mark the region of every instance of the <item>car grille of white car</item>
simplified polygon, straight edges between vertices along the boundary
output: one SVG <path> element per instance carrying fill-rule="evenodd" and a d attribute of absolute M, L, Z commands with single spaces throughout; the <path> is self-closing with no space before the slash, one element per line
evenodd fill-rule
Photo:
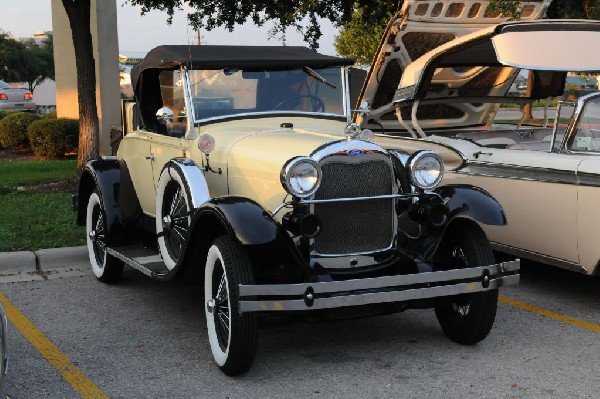
<path fill-rule="evenodd" d="M 328 255 L 339 255 L 357 253 L 367 253 L 389 248 L 394 240 L 395 212 L 393 199 L 371 199 L 362 201 L 345 201 L 315 204 L 314 212 L 321 219 L 321 229 L 314 241 L 314 250 L 317 254 Z M 321 185 L 315 195 L 315 199 L 325 199 L 367 197 L 392 194 L 395 188 L 392 164 L 386 155 L 370 153 L 359 156 L 342 156 L 338 155 L 326 158 L 321 161 L 323 176 Z"/>

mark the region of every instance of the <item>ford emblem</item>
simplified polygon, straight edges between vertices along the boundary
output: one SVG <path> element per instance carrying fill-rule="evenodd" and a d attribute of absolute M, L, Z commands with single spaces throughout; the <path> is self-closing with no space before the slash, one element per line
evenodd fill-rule
<path fill-rule="evenodd" d="M 364 151 L 360 149 L 351 149 L 346 151 L 347 155 L 352 156 L 356 156 L 364 154 Z"/>

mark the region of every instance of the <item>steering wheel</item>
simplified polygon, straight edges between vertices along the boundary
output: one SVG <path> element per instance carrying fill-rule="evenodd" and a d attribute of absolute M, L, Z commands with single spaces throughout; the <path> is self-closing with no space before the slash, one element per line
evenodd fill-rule
<path fill-rule="evenodd" d="M 324 102 L 319 98 L 313 95 L 307 94 L 298 95 L 287 98 L 277 104 L 274 108 L 274 110 L 278 110 L 285 105 L 291 102 L 300 100 L 304 98 L 310 99 L 310 102 L 312 106 L 311 112 L 324 112 L 325 108 Z"/>

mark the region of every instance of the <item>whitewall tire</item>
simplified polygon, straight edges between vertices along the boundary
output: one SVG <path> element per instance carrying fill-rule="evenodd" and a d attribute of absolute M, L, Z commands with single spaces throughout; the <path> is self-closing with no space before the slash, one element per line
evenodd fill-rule
<path fill-rule="evenodd" d="M 98 192 L 94 191 L 89 198 L 86 213 L 86 233 L 87 245 L 90 262 L 94 275 L 101 281 L 107 283 L 116 282 L 121 277 L 124 265 L 123 262 L 107 253 L 107 222 L 103 204 Z"/>
<path fill-rule="evenodd" d="M 254 284 L 254 276 L 247 255 L 242 247 L 227 236 L 216 238 L 208 252 L 205 270 L 205 307 L 209 344 L 215 361 L 222 371 L 229 375 L 238 375 L 248 370 L 253 362 L 256 351 L 258 338 L 256 316 L 252 313 L 240 314 L 238 310 L 239 293 L 238 284 Z"/>

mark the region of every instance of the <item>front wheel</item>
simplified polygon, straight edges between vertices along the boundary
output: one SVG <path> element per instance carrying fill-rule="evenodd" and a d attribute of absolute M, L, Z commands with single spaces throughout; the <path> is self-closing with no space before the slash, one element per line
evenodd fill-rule
<path fill-rule="evenodd" d="M 94 191 L 91 195 L 88 201 L 86 216 L 86 230 L 88 254 L 94 275 L 101 281 L 105 283 L 113 283 L 120 279 L 124 266 L 123 262 L 107 253 L 107 222 L 103 204 L 98 192 Z"/>
<path fill-rule="evenodd" d="M 447 302 L 435 308 L 435 313 L 444 333 L 452 340 L 460 344 L 471 345 L 481 341 L 488 335 L 495 321 L 498 299 L 498 289 L 468 294 L 463 294 L 449 298 Z M 451 269 L 482 266 L 493 264 L 495 260 L 485 233 L 477 225 L 457 231 L 453 234 L 448 234 L 450 242 L 445 242 L 441 248 L 443 260 L 446 265 L 445 268 Z"/>
<path fill-rule="evenodd" d="M 213 356 L 217 364 L 226 375 L 238 375 L 248 370 L 253 362 L 256 352 L 258 337 L 256 317 L 253 313 L 240 314 L 238 310 L 239 293 L 238 284 L 254 284 L 254 275 L 247 255 L 242 247 L 227 236 L 216 238 L 208 252 L 205 270 L 205 310 L 209 342 Z"/>

